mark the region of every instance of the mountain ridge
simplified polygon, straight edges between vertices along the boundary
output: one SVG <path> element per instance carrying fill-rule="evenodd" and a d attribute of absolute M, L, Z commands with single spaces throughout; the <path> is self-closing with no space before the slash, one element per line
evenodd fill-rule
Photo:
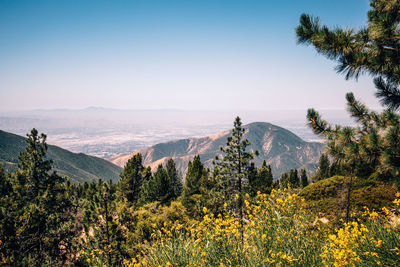
<path fill-rule="evenodd" d="M 81 153 L 74 153 L 65 149 L 52 145 L 48 145 L 47 158 L 53 160 L 53 169 L 60 175 L 69 177 L 72 181 L 77 182 L 93 181 L 98 179 L 109 180 L 113 180 L 115 183 L 119 178 L 119 174 L 122 172 L 122 168 L 103 159 Z M 7 171 L 14 171 L 17 169 L 19 153 L 25 150 L 26 144 L 26 138 L 21 136 L 0 130 L 0 162 Z"/>
<path fill-rule="evenodd" d="M 243 126 L 245 130 L 244 137 L 248 139 L 251 143 L 248 150 L 252 151 L 259 150 L 260 154 L 255 160 L 256 165 L 260 166 L 264 158 L 271 166 L 275 179 L 279 178 L 282 173 L 288 171 L 293 168 L 305 168 L 309 171 L 313 171 L 316 167 L 323 148 L 325 144 L 314 142 L 307 142 L 285 128 L 265 122 L 254 122 Z M 212 167 L 212 161 L 217 154 L 220 154 L 219 148 L 226 145 L 226 139 L 232 130 L 227 130 L 212 135 L 198 138 L 190 138 L 175 140 L 169 142 L 161 143 L 123 155 L 115 156 L 108 159 L 115 164 L 122 167 L 131 156 L 137 153 L 141 153 L 143 157 L 143 161 L 144 165 L 149 166 L 154 170 L 157 165 L 165 163 L 169 158 L 173 158 L 176 162 L 177 168 L 181 173 L 185 173 L 188 161 L 198 154 L 207 167 Z"/>

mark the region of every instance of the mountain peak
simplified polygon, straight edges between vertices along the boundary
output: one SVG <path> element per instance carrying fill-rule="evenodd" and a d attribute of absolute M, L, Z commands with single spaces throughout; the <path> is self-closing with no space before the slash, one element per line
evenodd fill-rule
<path fill-rule="evenodd" d="M 251 144 L 248 149 L 251 151 L 259 150 L 260 154 L 255 160 L 256 165 L 260 166 L 264 159 L 271 166 L 275 179 L 279 178 L 282 173 L 294 168 L 304 168 L 310 171 L 315 170 L 324 145 L 320 143 L 307 142 L 288 130 L 267 122 L 253 122 L 242 126 L 246 130 L 244 136 Z M 226 145 L 226 139 L 229 135 L 231 131 L 227 130 L 207 137 L 183 139 L 157 144 L 151 147 L 139 150 L 127 155 L 117 156 L 110 159 L 113 163 L 123 167 L 129 158 L 138 153 L 143 154 L 144 164 L 150 166 L 154 169 L 158 164 L 166 162 L 169 158 L 173 158 L 176 162 L 178 168 L 182 173 L 186 173 L 187 164 L 195 155 L 199 154 L 201 159 L 207 167 L 212 167 L 212 161 L 216 154 L 220 154 L 220 147 Z"/>

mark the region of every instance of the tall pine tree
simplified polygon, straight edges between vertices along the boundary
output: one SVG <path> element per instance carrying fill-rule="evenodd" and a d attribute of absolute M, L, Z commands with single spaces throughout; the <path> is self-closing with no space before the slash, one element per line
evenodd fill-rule
<path fill-rule="evenodd" d="M 64 179 L 51 170 L 52 161 L 46 158 L 47 147 L 45 134 L 38 135 L 38 130 L 34 129 L 28 135 L 26 150 L 25 152 L 20 153 L 19 160 L 18 169 L 13 178 L 15 228 L 18 239 L 18 251 L 16 255 L 21 263 L 30 265 L 53 264 L 62 264 L 66 262 L 68 256 L 66 251 L 70 251 L 65 246 L 71 243 L 69 241 L 73 236 L 72 229 L 68 227 L 74 219 L 73 212 L 71 212 L 72 206 L 67 194 Z"/>
<path fill-rule="evenodd" d="M 236 208 L 240 221 L 241 229 L 243 229 L 243 189 L 248 180 L 249 170 L 252 161 L 254 157 L 259 152 L 248 152 L 247 147 L 251 144 L 248 140 L 243 138 L 245 130 L 242 126 L 241 118 L 236 117 L 234 123 L 234 128 L 232 129 L 231 136 L 227 137 L 226 147 L 221 147 L 222 157 L 217 156 L 214 170 L 222 180 L 226 191 L 226 200 L 228 201 L 232 199 L 232 195 L 237 195 Z M 242 235 L 242 244 L 243 242 L 243 231 L 241 231 Z"/>

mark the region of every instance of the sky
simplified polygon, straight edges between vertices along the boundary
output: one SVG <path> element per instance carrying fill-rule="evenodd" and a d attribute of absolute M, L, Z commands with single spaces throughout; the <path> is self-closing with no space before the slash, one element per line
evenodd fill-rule
<path fill-rule="evenodd" d="M 249 0 L 188 0 L 184 1 L 162 0 L 158 1 L 148 0 L 86 0 L 31 1 L 1 0 L 0 5 L 0 111 L 65 108 L 80 109 L 92 106 L 125 109 L 239 110 L 305 109 L 311 107 L 322 109 L 344 109 L 346 92 L 352 91 L 361 100 L 372 108 L 380 107 L 374 95 L 375 91 L 370 76 L 361 77 L 358 81 L 348 81 L 334 71 L 335 63 L 316 53 L 314 48 L 296 44 L 295 30 L 302 12 L 320 17 L 322 23 L 332 26 L 358 28 L 366 24 L 366 14 L 369 8 L 368 0 L 314 0 L 304 1 L 282 0 L 269 1 Z"/>

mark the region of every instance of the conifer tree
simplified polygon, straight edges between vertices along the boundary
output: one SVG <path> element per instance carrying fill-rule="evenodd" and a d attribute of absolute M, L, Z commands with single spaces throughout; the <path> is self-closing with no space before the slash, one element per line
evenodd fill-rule
<path fill-rule="evenodd" d="M 252 195 L 256 195 L 258 193 L 256 192 L 265 193 L 269 193 L 271 190 L 273 182 L 273 177 L 271 169 L 271 166 L 266 164 L 266 161 L 264 160 L 261 167 L 257 173 L 257 171 L 256 167 L 254 172 L 253 170 L 254 166 L 254 162 L 250 166 L 249 173 L 249 177 L 255 176 L 254 177 L 253 179 L 249 179 L 249 183 L 250 191 Z"/>
<path fill-rule="evenodd" d="M 138 200 L 140 191 L 143 183 L 144 177 L 144 172 L 145 168 L 142 164 L 142 154 L 136 154 L 131 158 L 129 159 L 125 166 L 123 171 L 120 175 L 121 178 L 119 182 L 119 189 L 121 194 L 127 199 L 128 203 L 132 204 L 136 204 L 137 200 Z"/>
<path fill-rule="evenodd" d="M 301 169 L 300 179 L 301 181 L 301 186 L 304 188 L 305 187 L 309 184 L 307 174 L 305 169 Z"/>
<path fill-rule="evenodd" d="M 352 116 L 356 118 L 362 127 L 347 127 L 329 125 L 326 121 L 322 120 L 319 114 L 313 109 L 309 109 L 307 117 L 309 122 L 309 126 L 313 129 L 314 133 L 318 134 L 326 138 L 327 142 L 328 152 L 333 158 L 335 166 L 339 166 L 350 178 L 347 186 L 346 221 L 349 220 L 350 214 L 352 182 L 355 176 L 368 177 L 379 165 L 371 165 L 372 162 L 378 163 L 376 151 L 377 147 L 372 150 L 367 148 L 375 145 L 370 144 L 371 140 L 383 137 L 375 135 L 379 132 L 384 135 L 388 135 L 388 131 L 377 131 L 381 127 L 386 128 L 388 122 L 386 119 L 386 114 L 392 114 L 391 118 L 399 121 L 399 117 L 394 115 L 391 111 L 386 111 L 379 115 L 373 112 L 369 112 L 364 105 L 355 100 L 353 95 L 349 93 L 346 97 L 348 102 L 348 109 Z M 379 154 L 383 153 L 387 150 L 399 151 L 400 147 L 396 145 L 392 148 L 381 146 L 379 147 Z M 375 136 L 371 139 L 371 135 Z M 393 130 L 393 127 L 388 128 Z M 372 141 L 374 143 L 378 141 Z"/>
<path fill-rule="evenodd" d="M 313 45 L 319 53 L 323 54 L 328 58 L 337 62 L 337 72 L 345 74 L 346 80 L 353 77 L 357 78 L 361 73 L 367 73 L 374 77 L 374 82 L 377 89 L 376 96 L 380 99 L 381 103 L 391 109 L 399 109 L 400 105 L 400 55 L 399 28 L 400 18 L 399 14 L 400 6 L 400 1 L 372 0 L 370 3 L 371 8 L 368 13 L 368 21 L 367 26 L 358 30 L 354 29 L 344 29 L 336 27 L 330 30 L 327 26 L 322 26 L 319 19 L 306 14 L 301 15 L 300 20 L 300 24 L 296 30 L 299 44 Z"/>
<path fill-rule="evenodd" d="M 160 164 L 157 169 L 155 173 L 144 183 L 142 188 L 140 200 L 141 205 L 154 201 L 158 201 L 162 204 L 168 204 L 179 196 L 182 190 L 182 185 L 176 169 L 174 161 L 171 158 L 167 163 L 167 168 L 165 168 Z"/>
<path fill-rule="evenodd" d="M 257 195 L 256 194 L 258 190 L 258 168 L 256 167 L 254 162 L 251 162 L 251 163 L 248 170 L 248 185 L 246 189 L 247 193 L 248 191 L 251 196 Z"/>
<path fill-rule="evenodd" d="M 291 171 L 290 169 L 289 176 L 289 183 L 292 188 L 296 188 L 298 187 L 300 183 L 300 179 L 299 178 L 297 169 L 292 169 Z"/>
<path fill-rule="evenodd" d="M 329 177 L 330 175 L 330 164 L 329 159 L 327 154 L 323 153 L 320 158 L 318 167 L 314 177 L 314 181 L 317 181 L 325 179 Z"/>
<path fill-rule="evenodd" d="M 182 203 L 186 208 L 189 214 L 195 217 L 200 217 L 202 212 L 203 207 L 211 208 L 207 201 L 211 200 L 210 190 L 214 190 L 216 189 L 213 185 L 209 184 L 210 180 L 209 176 L 209 172 L 204 166 L 200 159 L 200 155 L 196 155 L 193 159 L 193 161 L 189 161 L 188 166 L 188 170 L 186 174 L 185 183 L 183 188 L 182 199 Z M 208 197 L 208 200 L 204 199 Z"/>
<path fill-rule="evenodd" d="M 283 173 L 281 176 L 280 180 L 279 178 L 280 184 L 280 186 L 283 188 L 287 188 L 285 187 L 291 186 L 290 183 L 289 177 L 289 173 Z"/>
<path fill-rule="evenodd" d="M 175 200 L 177 198 L 181 195 L 183 186 L 182 185 L 182 181 L 178 172 L 176 168 L 176 164 L 172 158 L 171 158 L 167 161 L 166 168 L 171 190 L 168 202 L 169 201 Z"/>
<path fill-rule="evenodd" d="M 17 211 L 16 198 L 15 200 L 12 186 L 9 175 L 4 172 L 0 163 L 0 239 L 2 242 L 0 246 L 0 262 L 4 264 L 9 266 L 21 259 L 18 256 L 19 249 L 17 237 L 16 233 L 17 229 L 16 221 Z"/>
<path fill-rule="evenodd" d="M 183 191 L 185 197 L 189 197 L 196 194 L 200 194 L 201 180 L 206 171 L 203 164 L 200 159 L 200 155 L 196 155 L 195 157 L 194 155 L 193 161 L 189 161 L 188 165 L 188 169 L 186 174 L 185 183 Z"/>
<path fill-rule="evenodd" d="M 247 148 L 251 143 L 243 137 L 245 130 L 242 126 L 241 118 L 236 117 L 234 123 L 234 127 L 230 136 L 227 138 L 226 147 L 221 147 L 221 151 L 223 154 L 222 158 L 218 156 L 216 158 L 216 165 L 214 169 L 217 174 L 221 178 L 225 188 L 226 196 L 226 200 L 230 200 L 233 195 L 237 195 L 237 212 L 240 219 L 241 229 L 243 225 L 243 195 L 244 183 L 248 181 L 249 168 L 254 157 L 259 152 L 246 152 Z M 242 233 L 242 244 L 243 242 L 243 231 Z"/>
<path fill-rule="evenodd" d="M 70 201 L 67 196 L 63 178 L 59 176 L 54 172 L 50 172 L 52 161 L 46 159 L 47 146 L 46 143 L 46 136 L 43 134 L 39 135 L 37 130 L 33 129 L 28 136 L 26 150 L 20 154 L 19 159 L 18 169 L 13 178 L 13 201 L 15 221 L 15 228 L 18 239 L 18 252 L 19 262 L 30 265 L 46 264 L 62 264 L 67 260 L 66 249 L 66 245 L 70 244 L 69 239 L 73 237 L 72 229 L 65 226 L 70 224 L 74 219 L 71 210 L 72 206 Z"/>
<path fill-rule="evenodd" d="M 116 212 L 116 188 L 111 181 L 107 182 L 104 182 L 100 179 L 97 183 L 92 182 L 89 191 L 90 195 L 88 197 L 89 202 L 85 214 L 84 225 L 86 234 L 88 239 L 87 246 L 88 251 L 95 249 L 100 250 L 105 257 L 103 261 L 112 266 L 119 264 L 122 260 L 122 256 L 125 256 L 122 247 L 124 239 L 122 233 L 121 227 Z"/>

